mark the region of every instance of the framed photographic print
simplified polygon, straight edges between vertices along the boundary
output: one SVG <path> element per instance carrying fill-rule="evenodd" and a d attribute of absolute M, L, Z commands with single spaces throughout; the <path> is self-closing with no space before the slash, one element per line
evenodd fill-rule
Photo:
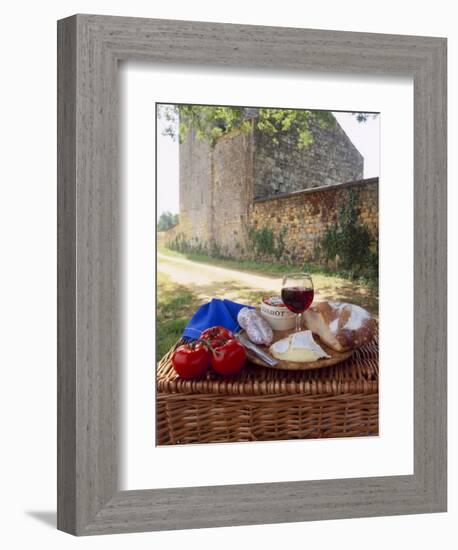
<path fill-rule="evenodd" d="M 58 368 L 58 528 L 81 535 L 446 511 L 446 39 L 82 15 L 77 15 L 58 22 Z"/>
<path fill-rule="evenodd" d="M 203 443 L 378 435 L 378 221 L 379 113 L 209 105 L 156 104 L 157 216 L 157 359 L 156 432 L 157 444 Z M 240 336 L 237 345 L 224 342 L 221 351 L 211 341 L 229 337 L 224 330 Z M 365 159 L 353 141 L 365 151 Z M 172 147 L 163 140 L 172 139 Z"/>

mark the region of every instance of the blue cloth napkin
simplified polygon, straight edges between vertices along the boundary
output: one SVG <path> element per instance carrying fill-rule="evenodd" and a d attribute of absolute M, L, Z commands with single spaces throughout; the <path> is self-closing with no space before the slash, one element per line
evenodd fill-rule
<path fill-rule="evenodd" d="M 190 320 L 183 334 L 183 338 L 193 340 L 199 338 L 202 332 L 208 328 L 215 326 L 222 326 L 233 332 L 238 332 L 241 328 L 237 320 L 237 316 L 240 310 L 244 307 L 251 307 L 228 300 L 212 299 L 211 301 L 201 306 Z"/>

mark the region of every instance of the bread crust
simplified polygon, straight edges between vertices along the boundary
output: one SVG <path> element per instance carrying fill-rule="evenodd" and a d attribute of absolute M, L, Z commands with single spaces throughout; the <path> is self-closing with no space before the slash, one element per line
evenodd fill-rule
<path fill-rule="evenodd" d="M 372 340 L 377 330 L 377 324 L 375 320 L 368 311 L 354 304 L 342 302 L 330 302 L 324 301 L 315 303 L 305 312 L 304 316 L 307 326 L 313 333 L 317 334 L 324 343 L 336 351 L 341 352 L 346 351 L 360 347 Z"/>

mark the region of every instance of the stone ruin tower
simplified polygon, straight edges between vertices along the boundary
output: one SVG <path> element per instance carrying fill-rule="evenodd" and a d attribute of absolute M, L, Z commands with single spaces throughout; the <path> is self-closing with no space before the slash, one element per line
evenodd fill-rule
<path fill-rule="evenodd" d="M 192 246 L 212 254 L 221 254 L 231 257 L 244 257 L 250 246 L 248 237 L 251 213 L 256 200 L 277 197 L 308 189 L 333 185 L 363 179 L 363 157 L 334 118 L 335 123 L 324 126 L 312 123 L 310 128 L 314 143 L 303 149 L 297 148 L 295 135 L 291 132 L 280 135 L 276 145 L 270 137 L 255 127 L 256 111 L 250 109 L 248 114 L 252 122 L 252 130 L 247 133 L 235 131 L 222 135 L 213 147 L 197 138 L 194 131 L 190 129 L 179 149 L 180 221 L 170 236 L 179 234 Z"/>

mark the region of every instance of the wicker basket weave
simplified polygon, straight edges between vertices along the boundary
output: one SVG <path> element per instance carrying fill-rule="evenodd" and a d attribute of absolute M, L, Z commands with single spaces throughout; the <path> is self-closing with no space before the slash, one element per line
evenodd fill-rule
<path fill-rule="evenodd" d="M 352 357 L 338 365 L 310 371 L 281 371 L 248 364 L 238 376 L 224 379 L 211 372 L 205 380 L 187 381 L 180 379 L 175 373 L 171 364 L 172 348 L 160 362 L 157 369 L 157 445 L 201 443 L 256 441 L 314 438 L 327 438 L 378 435 L 378 340 L 374 339 L 371 343 L 356 351 Z"/>

